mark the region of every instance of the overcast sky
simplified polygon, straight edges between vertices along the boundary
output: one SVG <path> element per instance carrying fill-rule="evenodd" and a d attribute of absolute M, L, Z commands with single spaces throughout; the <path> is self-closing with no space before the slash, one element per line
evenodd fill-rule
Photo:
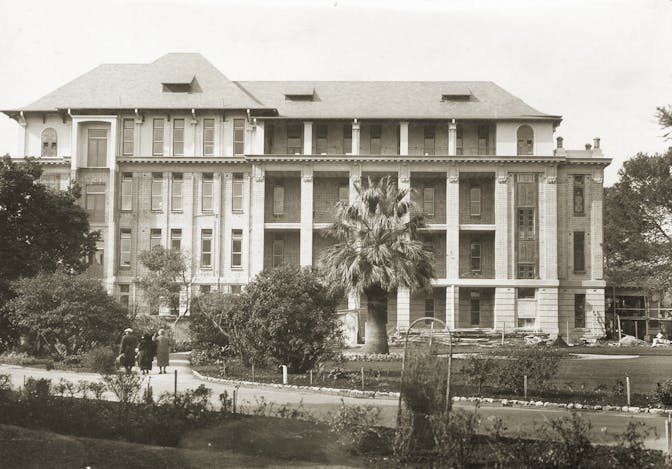
<path fill-rule="evenodd" d="M 26 105 L 101 63 L 148 63 L 168 52 L 200 52 L 232 80 L 324 79 L 328 80 L 492 80 L 542 112 L 564 116 L 556 134 L 565 137 L 565 148 L 578 148 L 600 135 L 604 152 L 615 160 L 607 171 L 605 183 L 613 184 L 622 161 L 638 152 L 663 152 L 672 142 L 664 140 L 655 118 L 655 107 L 672 103 L 672 0 L 600 0 L 395 1 L 353 0 L 217 1 L 197 0 L 185 1 L 55 1 L 3 0 L 0 8 L 0 110 Z M 3 115 L 0 119 L 0 153 L 17 154 L 18 124 Z"/>

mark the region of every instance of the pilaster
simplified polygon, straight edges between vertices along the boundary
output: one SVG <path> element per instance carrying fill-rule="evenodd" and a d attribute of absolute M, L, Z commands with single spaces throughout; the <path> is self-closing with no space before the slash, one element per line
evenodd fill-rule
<path fill-rule="evenodd" d="M 542 184 L 544 195 L 543 205 L 539 209 L 544 211 L 544 224 L 543 228 L 544 244 L 543 250 L 540 249 L 540 257 L 543 256 L 545 269 L 542 271 L 540 265 L 540 272 L 546 280 L 554 280 L 558 279 L 558 259 L 557 252 L 558 240 L 557 236 L 558 230 L 557 179 L 557 167 L 553 166 L 547 168 L 545 181 Z"/>
<path fill-rule="evenodd" d="M 495 223 L 496 227 L 495 236 L 495 279 L 506 279 L 508 275 L 509 256 L 508 255 L 509 234 L 508 204 L 508 184 L 509 182 L 508 173 L 504 165 L 497 168 L 495 188 Z"/>
<path fill-rule="evenodd" d="M 559 293 L 558 288 L 545 287 L 537 289 L 537 328 L 556 337 L 559 332 L 559 322 L 558 318 L 559 298 Z"/>
<path fill-rule="evenodd" d="M 408 138 L 409 132 L 409 121 L 403 121 L 399 123 L 400 136 L 399 134 L 400 148 L 400 155 L 409 155 L 409 142 Z"/>
<path fill-rule="evenodd" d="M 405 287 L 399 287 L 397 290 L 397 305 L 396 326 L 398 330 L 405 331 L 410 324 L 410 289 Z"/>
<path fill-rule="evenodd" d="M 457 317 L 459 309 L 459 288 L 455 285 L 449 285 L 446 289 L 446 316 L 445 318 L 446 326 L 451 330 L 455 329 L 457 322 Z"/>
<path fill-rule="evenodd" d="M 255 119 L 253 127 L 252 143 L 250 151 L 250 154 L 254 154 L 259 155 L 264 154 L 265 126 L 263 121 L 258 121 Z"/>
<path fill-rule="evenodd" d="M 591 194 L 590 232 L 591 280 L 603 280 L 603 274 L 603 185 L 603 169 L 595 169 L 589 185 L 592 189 Z"/>
<path fill-rule="evenodd" d="M 115 254 L 117 251 L 117 235 L 118 229 L 116 221 L 117 205 L 117 195 L 118 165 L 116 161 L 117 149 L 117 119 L 113 118 L 109 120 L 110 126 L 110 130 L 108 146 L 108 163 L 109 172 L 106 192 L 107 224 L 107 235 L 105 236 L 104 251 L 105 260 L 104 265 L 107 294 L 114 295 L 115 273 Z"/>
<path fill-rule="evenodd" d="M 357 198 L 357 192 L 355 186 L 361 184 L 361 168 L 358 164 L 354 164 L 350 166 L 349 183 L 349 203 L 351 204 L 355 202 Z"/>
<path fill-rule="evenodd" d="M 250 202 L 250 247 L 248 257 L 250 266 L 249 271 L 250 279 L 263 270 L 264 262 L 264 217 L 265 191 L 264 168 L 255 165 L 252 169 L 251 181 Z"/>
<path fill-rule="evenodd" d="M 313 168 L 305 165 L 302 169 L 301 184 L 301 195 L 300 236 L 300 266 L 305 267 L 312 267 L 313 239 Z"/>
<path fill-rule="evenodd" d="M 136 117 L 134 120 L 134 131 L 133 154 L 135 156 L 142 156 L 141 141 L 141 135 L 143 120 Z M 150 156 L 152 153 L 150 148 L 150 150 Z"/>
<path fill-rule="evenodd" d="M 459 278 L 459 172 L 456 166 L 450 165 L 447 170 L 446 195 L 446 276 L 449 280 L 454 280 Z"/>
<path fill-rule="evenodd" d="M 456 136 L 457 138 L 455 118 L 448 125 L 448 156 L 456 156 Z"/>
<path fill-rule="evenodd" d="M 303 155 L 309 155 L 313 153 L 313 129 L 312 122 L 308 121 L 304 121 L 304 126 L 303 149 Z"/>
<path fill-rule="evenodd" d="M 352 148 L 351 155 L 359 155 L 360 151 L 360 123 L 355 118 L 352 124 Z"/>
<path fill-rule="evenodd" d="M 515 288 L 499 287 L 495 288 L 494 313 L 494 319 L 493 324 L 495 329 L 509 331 L 515 327 Z"/>

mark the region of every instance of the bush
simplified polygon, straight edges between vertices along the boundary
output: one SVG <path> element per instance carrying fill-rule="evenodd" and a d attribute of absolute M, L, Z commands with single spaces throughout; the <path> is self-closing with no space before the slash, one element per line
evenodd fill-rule
<path fill-rule="evenodd" d="M 389 445 L 378 426 L 380 415 L 380 408 L 369 405 L 363 406 L 347 406 L 341 399 L 341 403 L 335 412 L 330 412 L 326 418 L 331 432 L 337 435 L 338 442 L 347 448 L 352 454 L 384 454 L 389 452 Z"/>
<path fill-rule="evenodd" d="M 238 295 L 227 294 L 219 292 L 213 292 L 196 297 L 192 303 L 190 313 L 189 332 L 195 349 L 217 349 L 228 346 L 229 342 L 228 332 L 222 329 L 229 325 L 229 319 L 231 314 L 231 310 L 237 299 Z"/>
<path fill-rule="evenodd" d="M 161 317 L 152 315 L 143 314 L 139 314 L 133 319 L 131 327 L 139 338 L 145 334 L 149 334 L 153 335 L 161 329 L 164 329 L 166 335 L 168 336 L 172 343 L 174 343 L 172 322 Z"/>
<path fill-rule="evenodd" d="M 467 357 L 466 362 L 462 371 L 465 374 L 467 382 L 476 386 L 477 390 L 477 395 L 481 396 L 482 387 L 486 384 L 491 377 L 494 369 L 496 369 L 497 364 L 495 359 L 491 356 L 478 354 L 472 354 Z"/>
<path fill-rule="evenodd" d="M 122 404 L 136 403 L 144 382 L 144 376 L 133 374 L 120 373 L 103 376 L 102 380 L 108 390 L 113 393 Z"/>
<path fill-rule="evenodd" d="M 663 405 L 672 405 L 672 379 L 668 379 L 662 383 L 656 383 L 656 389 L 654 393 L 654 401 Z"/>
<path fill-rule="evenodd" d="M 557 372 L 562 354 L 556 351 L 549 349 L 535 347 L 529 348 L 512 349 L 505 354 L 505 358 L 496 360 L 494 368 L 495 379 L 498 386 L 509 389 L 515 393 L 522 393 L 524 384 L 524 376 L 528 376 L 528 385 L 533 382 L 537 390 L 544 390 L 548 388 L 550 380 Z"/>
<path fill-rule="evenodd" d="M 442 466 L 454 468 L 462 468 L 471 467 L 478 449 L 476 442 L 480 421 L 477 408 L 473 412 L 455 411 L 450 413 L 449 418 L 444 412 L 431 416 L 430 420 L 434 438 L 434 453 L 438 461 Z"/>
<path fill-rule="evenodd" d="M 290 266 L 283 266 L 276 269 L 262 272 L 250 283 L 236 301 L 228 314 L 224 315 L 222 324 L 228 332 L 231 349 L 247 365 L 287 365 L 291 373 L 301 373 L 312 368 L 318 360 L 324 359 L 340 342 L 340 325 L 334 310 L 339 299 L 318 278 L 311 270 Z"/>
<path fill-rule="evenodd" d="M 25 382 L 23 392 L 26 397 L 31 400 L 44 400 L 48 399 L 51 393 L 51 380 L 43 378 L 36 379 L 29 377 Z"/>
<path fill-rule="evenodd" d="M 116 368 L 116 354 L 110 347 L 100 346 L 102 347 L 97 347 L 90 350 L 85 354 L 84 363 L 87 368 L 93 372 L 103 374 L 111 374 L 115 372 Z"/>

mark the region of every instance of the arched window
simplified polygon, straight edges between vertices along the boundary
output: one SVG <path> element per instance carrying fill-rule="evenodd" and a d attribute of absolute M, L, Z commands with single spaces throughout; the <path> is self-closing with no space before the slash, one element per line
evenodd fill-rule
<path fill-rule="evenodd" d="M 523 125 L 518 128 L 517 133 L 517 155 L 524 156 L 533 155 L 534 147 L 534 140 L 533 129 L 528 125 Z"/>
<path fill-rule="evenodd" d="M 52 128 L 47 128 L 42 131 L 41 138 L 42 145 L 41 146 L 41 156 L 53 157 L 57 156 L 57 135 L 56 131 Z"/>

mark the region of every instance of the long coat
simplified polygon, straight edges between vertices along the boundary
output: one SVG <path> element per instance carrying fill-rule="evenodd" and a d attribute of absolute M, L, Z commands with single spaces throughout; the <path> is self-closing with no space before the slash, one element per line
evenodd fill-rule
<path fill-rule="evenodd" d="M 158 336 L 153 340 L 156 344 L 156 348 L 157 364 L 158 367 L 165 367 L 169 365 L 170 339 L 165 336 Z"/>
<path fill-rule="evenodd" d="M 155 345 L 152 340 L 151 335 L 147 335 L 142 338 L 138 346 L 139 353 L 138 354 L 138 364 L 141 370 L 151 370 L 154 357 L 155 353 Z"/>
<path fill-rule="evenodd" d="M 138 344 L 138 340 L 136 336 L 131 333 L 123 336 L 121 341 L 120 352 L 122 354 L 121 361 L 121 365 L 127 367 L 132 367 L 135 363 L 135 349 Z"/>

